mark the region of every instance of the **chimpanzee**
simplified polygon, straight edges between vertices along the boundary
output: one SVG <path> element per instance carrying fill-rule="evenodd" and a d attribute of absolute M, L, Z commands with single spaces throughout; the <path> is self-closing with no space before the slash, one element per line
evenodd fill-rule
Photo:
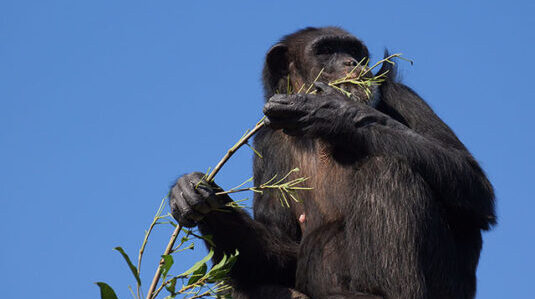
<path fill-rule="evenodd" d="M 305 28 L 284 37 L 267 52 L 263 74 L 266 102 L 264 106 L 265 126 L 255 137 L 254 146 L 263 156 L 254 158 L 254 181 L 257 186 L 298 166 L 301 171 L 296 175 L 309 178 L 306 184 L 314 189 L 299 192 L 302 203 L 292 203 L 290 208 L 282 206 L 277 192 L 256 193 L 254 200 L 254 220 L 239 209 L 226 206 L 232 200 L 227 195 L 215 196 L 216 184 L 195 186 L 204 174 L 193 173 L 182 176 L 172 188 L 170 202 L 173 215 L 180 224 L 189 227 L 197 225 L 202 233 L 212 235 L 216 261 L 224 255 L 239 251 L 239 257 L 230 274 L 235 298 L 347 298 L 450 299 L 473 298 L 476 290 L 476 269 L 482 244 L 481 231 L 495 224 L 494 199 L 493 189 L 479 165 L 451 130 L 413 90 L 395 80 L 395 67 L 385 62 L 376 74 L 383 74 L 386 79 L 368 96 L 359 85 L 344 86 L 350 97 L 327 84 L 356 70 L 366 74 L 367 65 L 358 63 L 369 57 L 367 48 L 361 41 L 339 27 Z M 295 93 L 303 86 L 314 85 L 314 93 Z"/>

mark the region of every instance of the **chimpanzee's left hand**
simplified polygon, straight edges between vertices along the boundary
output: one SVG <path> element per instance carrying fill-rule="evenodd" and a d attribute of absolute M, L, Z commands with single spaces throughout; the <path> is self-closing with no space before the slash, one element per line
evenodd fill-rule
<path fill-rule="evenodd" d="M 335 131 L 340 124 L 340 118 L 347 117 L 348 108 L 355 104 L 346 96 L 334 88 L 322 82 L 313 83 L 317 89 L 317 94 L 277 94 L 271 97 L 269 101 L 264 105 L 263 111 L 266 116 L 265 123 L 273 129 L 283 129 L 284 133 L 294 136 L 307 135 L 320 135 L 324 132 L 330 132 Z"/>

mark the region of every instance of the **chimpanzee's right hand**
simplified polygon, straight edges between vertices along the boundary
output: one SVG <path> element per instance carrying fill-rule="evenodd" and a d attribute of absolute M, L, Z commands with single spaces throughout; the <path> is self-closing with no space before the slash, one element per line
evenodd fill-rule
<path fill-rule="evenodd" d="M 180 177 L 175 185 L 171 188 L 170 195 L 170 206 L 173 217 L 177 220 L 180 225 L 186 227 L 193 227 L 208 214 L 212 211 L 222 207 L 232 199 L 227 195 L 216 195 L 214 190 L 221 190 L 215 183 L 209 184 L 203 180 L 204 174 L 198 172 L 194 172 Z"/>

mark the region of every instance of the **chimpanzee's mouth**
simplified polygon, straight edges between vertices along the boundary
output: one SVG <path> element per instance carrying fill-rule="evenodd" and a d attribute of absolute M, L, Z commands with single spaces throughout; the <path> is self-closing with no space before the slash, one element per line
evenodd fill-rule
<path fill-rule="evenodd" d="M 346 82 L 348 83 L 342 83 L 337 85 L 338 88 L 340 88 L 340 92 L 345 94 L 351 100 L 362 103 L 369 104 L 372 96 L 371 91 L 366 89 L 367 87 L 362 86 L 352 83 Z"/>

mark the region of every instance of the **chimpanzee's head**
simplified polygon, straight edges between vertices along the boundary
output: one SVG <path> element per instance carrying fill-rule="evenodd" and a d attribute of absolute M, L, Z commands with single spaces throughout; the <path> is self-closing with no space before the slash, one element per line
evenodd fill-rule
<path fill-rule="evenodd" d="M 267 54 L 263 72 L 263 80 L 266 100 L 276 93 L 290 93 L 305 89 L 316 80 L 321 82 L 328 83 L 344 77 L 350 72 L 355 77 L 364 68 L 369 56 L 368 48 L 358 39 L 344 30 L 334 27 L 326 27 L 324 28 L 307 28 L 286 36 L 269 50 Z M 346 84 L 343 88 L 348 91 L 356 98 L 367 97 L 362 88 L 353 84 Z M 372 77 L 371 72 L 367 72 L 365 77 Z"/>

